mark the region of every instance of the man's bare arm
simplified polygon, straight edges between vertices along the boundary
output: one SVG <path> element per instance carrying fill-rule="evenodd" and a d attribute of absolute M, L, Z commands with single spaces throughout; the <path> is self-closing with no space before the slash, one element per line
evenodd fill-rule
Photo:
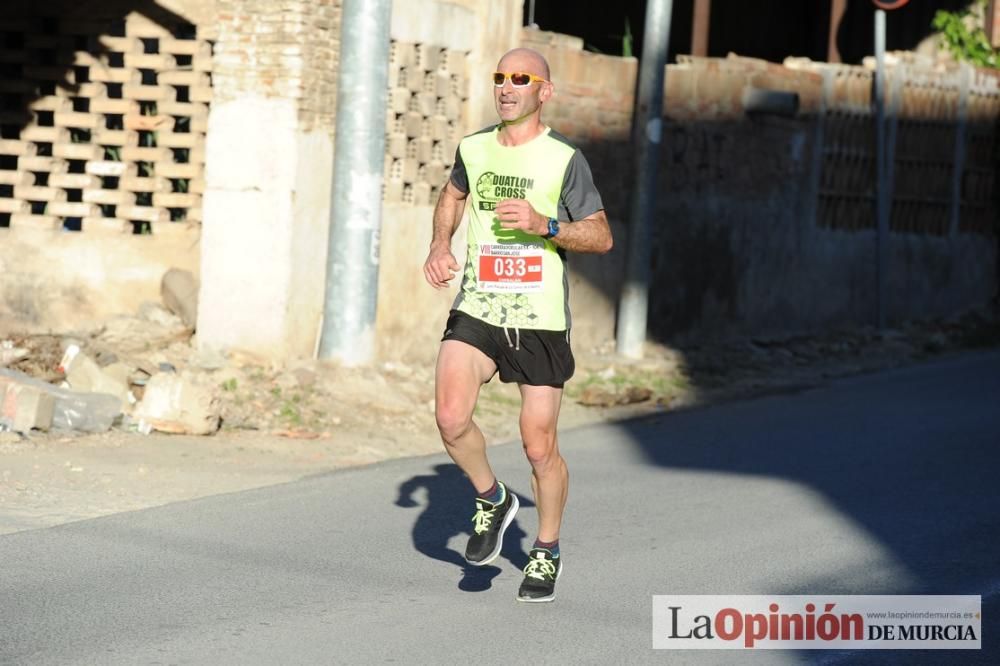
<path fill-rule="evenodd" d="M 572 252 L 604 254 L 610 251 L 613 246 L 613 238 L 605 212 L 601 210 L 593 215 L 578 221 L 560 223 L 558 234 L 550 240 L 558 246 Z"/>
<path fill-rule="evenodd" d="M 428 255 L 424 265 L 424 274 L 428 283 L 438 289 L 446 287 L 460 267 L 451 251 L 451 238 L 460 225 L 465 206 L 467 195 L 454 186 L 449 180 L 441 191 L 434 211 L 432 238 Z"/>
<path fill-rule="evenodd" d="M 573 252 L 602 254 L 610 251 L 613 245 L 613 240 L 609 224 L 605 212 L 601 210 L 581 220 L 561 223 L 558 235 L 551 239 L 557 246 Z M 536 211 L 527 200 L 519 199 L 509 199 L 500 202 L 496 208 L 496 213 L 502 227 L 508 229 L 519 229 L 528 233 L 540 236 L 548 233 L 548 219 Z"/>

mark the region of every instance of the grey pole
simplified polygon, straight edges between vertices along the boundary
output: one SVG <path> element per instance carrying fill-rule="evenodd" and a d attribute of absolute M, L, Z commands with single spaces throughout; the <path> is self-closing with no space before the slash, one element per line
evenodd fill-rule
<path fill-rule="evenodd" d="M 873 101 L 875 112 L 876 168 L 876 322 L 879 330 L 886 329 L 888 251 L 889 231 L 889 189 L 886 155 L 886 135 L 884 102 L 885 86 L 885 52 L 886 14 L 884 10 L 878 9 L 875 13 L 875 44 L 876 66 L 873 90 Z"/>
<path fill-rule="evenodd" d="M 641 358 L 646 335 L 651 254 L 651 227 L 656 205 L 657 176 L 663 135 L 663 103 L 666 62 L 673 0 L 649 0 L 647 4 L 643 47 L 632 131 L 632 143 L 635 155 L 631 196 L 625 281 L 619 304 L 616 347 L 619 354 L 630 358 Z"/>
<path fill-rule="evenodd" d="M 322 358 L 336 359 L 347 365 L 365 364 L 373 360 L 375 347 L 375 324 L 385 138 L 385 123 L 390 37 L 391 0 L 343 0 L 341 21 L 340 62 L 338 77 L 334 166 L 331 201 L 329 243 L 323 321 L 319 353 Z"/>

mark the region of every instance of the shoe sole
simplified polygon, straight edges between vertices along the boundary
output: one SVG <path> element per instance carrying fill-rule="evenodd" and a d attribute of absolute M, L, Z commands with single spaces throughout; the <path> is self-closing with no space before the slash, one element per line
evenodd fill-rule
<path fill-rule="evenodd" d="M 502 549 L 503 542 L 503 538 L 507 529 L 512 522 L 519 508 L 519 501 L 516 495 L 511 494 L 512 501 L 512 505 L 505 518 L 499 533 L 497 544 L 494 550 L 487 557 L 482 560 L 477 562 L 466 559 L 468 563 L 474 566 L 485 566 L 490 564 L 498 558 Z"/>
<path fill-rule="evenodd" d="M 555 601 L 555 591 L 550 596 L 535 598 L 516 596 L 516 601 L 524 603 L 543 603 Z M 564 568 L 562 564 L 561 564 L 556 576 L 556 582 L 560 578 Z"/>

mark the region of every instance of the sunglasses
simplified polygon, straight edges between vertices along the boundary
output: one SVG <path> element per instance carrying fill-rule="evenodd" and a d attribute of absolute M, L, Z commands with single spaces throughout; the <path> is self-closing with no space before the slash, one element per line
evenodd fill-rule
<path fill-rule="evenodd" d="M 493 72 L 493 82 L 496 87 L 502 87 L 509 77 L 512 86 L 516 88 L 520 88 L 528 86 L 534 82 L 548 82 L 547 80 L 529 73 L 519 72 Z"/>

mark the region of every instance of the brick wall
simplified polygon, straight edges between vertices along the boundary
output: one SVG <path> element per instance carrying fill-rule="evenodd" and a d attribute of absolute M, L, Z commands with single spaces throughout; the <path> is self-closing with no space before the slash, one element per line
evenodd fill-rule
<path fill-rule="evenodd" d="M 247 93 L 298 100 L 299 120 L 302 130 L 323 129 L 333 133 L 336 102 L 336 80 L 338 64 L 341 1 L 334 0 L 217 0 L 218 14 L 215 66 L 215 83 L 217 99 L 221 102 L 237 98 Z"/>
<path fill-rule="evenodd" d="M 15 18 L 5 18 L 0 42 L 0 116 L 0 227 L 60 230 L 90 234 L 120 233 L 161 234 L 181 224 L 200 221 L 206 122 L 211 93 L 211 47 L 194 26 L 181 17 L 164 12 L 98 10 L 82 18 L 54 3 L 27 10 L 22 4 Z"/>

